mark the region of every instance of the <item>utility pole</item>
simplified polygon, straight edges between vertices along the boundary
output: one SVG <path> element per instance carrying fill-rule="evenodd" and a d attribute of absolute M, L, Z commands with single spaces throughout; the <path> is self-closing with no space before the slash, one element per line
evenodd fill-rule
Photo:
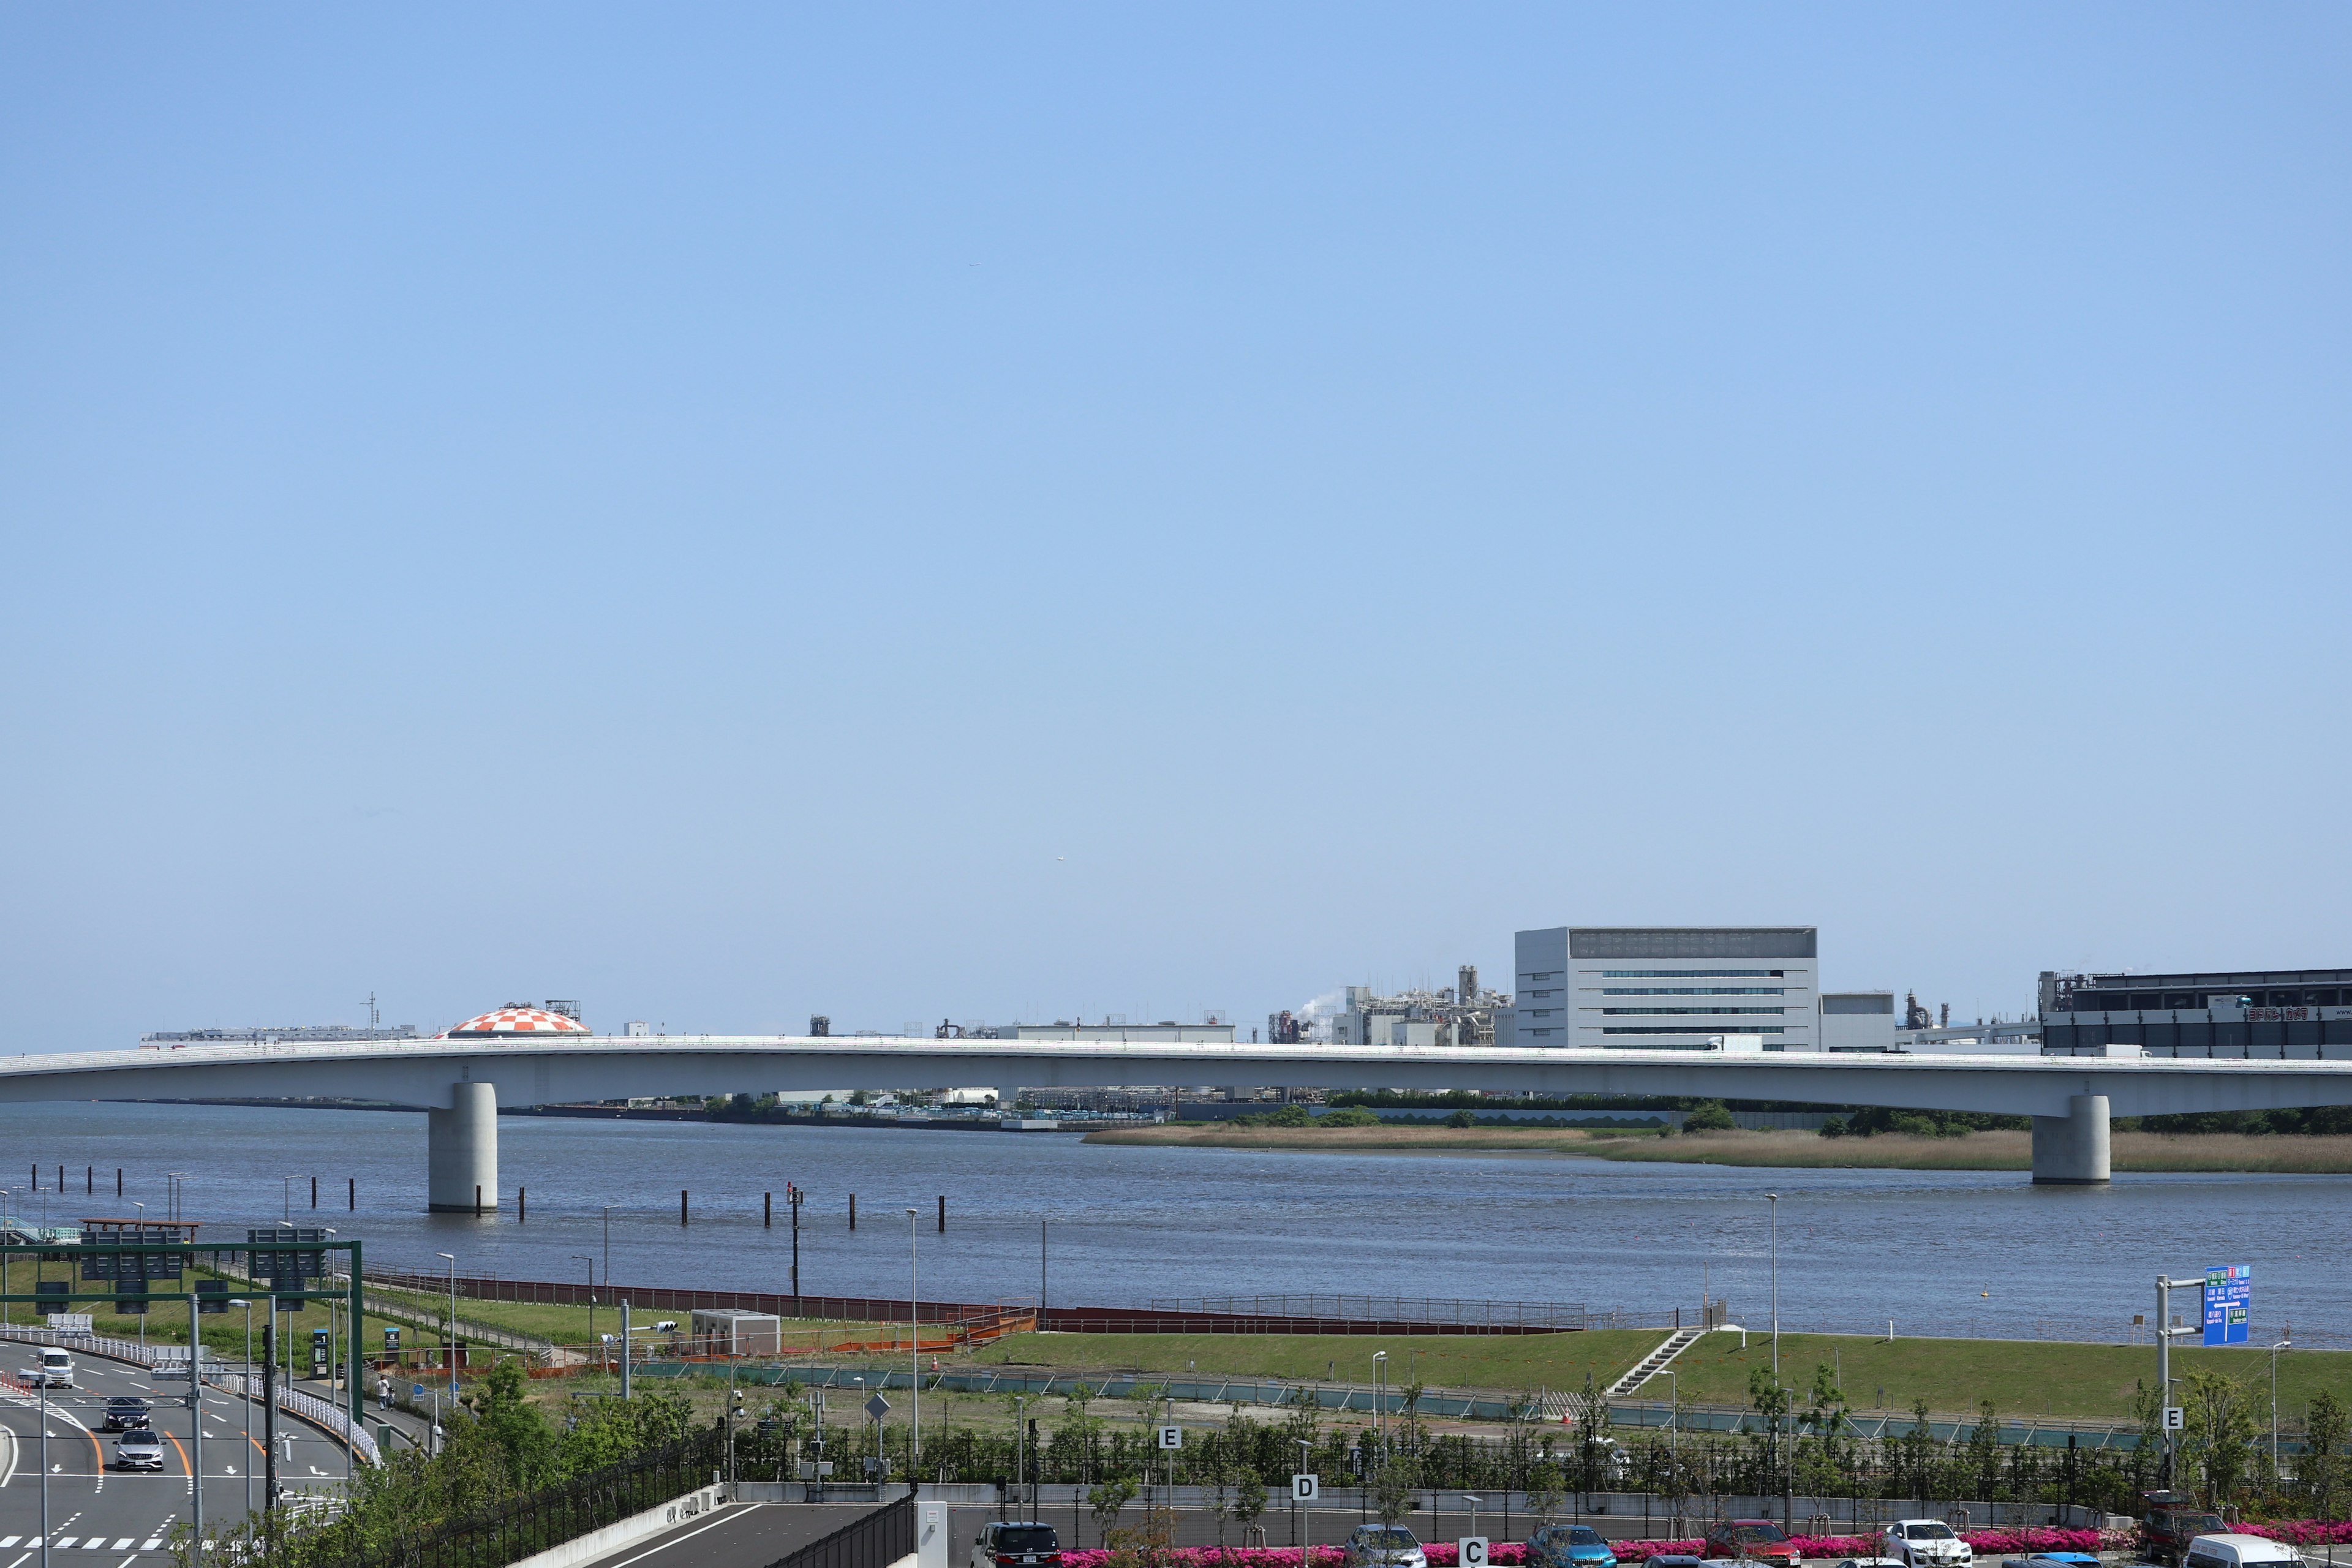
<path fill-rule="evenodd" d="M 265 1471 L 263 1510 L 265 1521 L 273 1520 L 278 1495 L 277 1464 L 278 1451 L 275 1389 L 276 1378 L 277 1302 L 273 1296 L 269 1316 L 264 1326 L 264 1370 L 262 1391 L 264 1429 Z"/>
<path fill-rule="evenodd" d="M 202 1481 L 201 1357 L 202 1344 L 199 1330 L 199 1300 L 193 1289 L 188 1298 L 190 1339 L 189 1385 L 190 1392 L 191 1430 L 192 1564 L 201 1568 L 205 1561 Z"/>
<path fill-rule="evenodd" d="M 2171 1389 L 2173 1382 L 2169 1373 L 2169 1348 L 2172 1338 L 2202 1332 L 2202 1310 L 2199 1326 L 2174 1328 L 2168 1309 L 2171 1289 L 2194 1288 L 2202 1293 L 2203 1279 L 2176 1279 L 2161 1275 L 2156 1280 L 2158 1317 L 2156 1325 L 2160 1408 L 2163 1434 L 2163 1446 L 2158 1485 L 2167 1489 L 2174 1485 L 2177 1442 Z"/>

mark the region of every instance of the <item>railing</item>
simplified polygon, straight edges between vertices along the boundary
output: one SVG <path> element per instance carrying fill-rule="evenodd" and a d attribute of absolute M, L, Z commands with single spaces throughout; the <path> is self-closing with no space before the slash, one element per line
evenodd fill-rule
<path fill-rule="evenodd" d="M 524 1495 L 421 1532 L 385 1539 L 348 1539 L 333 1560 L 348 1568 L 497 1568 L 711 1486 L 714 1471 L 725 1462 L 723 1433 L 701 1432 L 604 1469 Z M 348 1512 L 342 1519 L 321 1528 L 327 1535 L 346 1530 L 357 1537 L 371 1533 L 367 1521 Z M 256 1557 L 257 1568 L 266 1568 L 270 1557 L 266 1552 Z"/>
<path fill-rule="evenodd" d="M 188 1352 L 177 1346 L 152 1345 L 105 1336 L 0 1324 L 0 1339 L 37 1344 L 64 1346 L 153 1369 L 174 1364 L 184 1366 Z M 278 1407 L 331 1433 L 340 1442 L 347 1443 L 356 1457 L 373 1465 L 381 1462 L 377 1442 L 362 1426 L 354 1426 L 345 1410 L 334 1404 L 281 1384 L 277 1388 Z M 250 1400 L 260 1397 L 262 1378 L 257 1373 L 224 1372 L 200 1374 L 215 1387 L 231 1390 Z"/>
<path fill-rule="evenodd" d="M 880 1509 L 776 1561 L 769 1568 L 885 1568 L 916 1552 L 916 1500 L 911 1490 L 906 1498 Z"/>
<path fill-rule="evenodd" d="M 1580 1303 L 1310 1293 L 1213 1297 L 1147 1302 L 1148 1308 L 1171 1313 L 1442 1324 L 1463 1329 L 1499 1331 L 1513 1330 L 1578 1331 L 1682 1326 L 1678 1309 L 1591 1309 Z"/>

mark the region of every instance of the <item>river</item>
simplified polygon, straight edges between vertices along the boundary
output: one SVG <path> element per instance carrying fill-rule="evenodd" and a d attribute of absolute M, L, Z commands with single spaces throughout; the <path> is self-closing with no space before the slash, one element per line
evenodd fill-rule
<path fill-rule="evenodd" d="M 812 1294 L 906 1296 L 912 1206 L 924 1296 L 970 1301 L 1035 1299 L 1043 1222 L 1048 1299 L 1057 1305 L 1117 1305 L 1263 1291 L 1563 1302 L 1687 1315 L 1708 1289 L 1750 1327 L 1769 1323 L 1772 1245 L 1767 1191 L 1779 1193 L 1779 1302 L 1783 1327 L 1994 1336 L 2126 1338 L 2133 1313 L 2153 1313 L 2152 1279 L 2230 1262 L 2253 1265 L 2253 1342 L 2267 1343 L 2292 1324 L 2304 1343 L 2352 1335 L 2352 1266 L 2339 1242 L 2352 1177 L 2125 1174 L 2105 1188 L 2033 1188 L 2020 1173 L 1763 1170 L 1510 1154 L 1431 1157 L 1084 1145 L 1076 1136 L 504 1117 L 500 1123 L 504 1217 L 425 1215 L 425 1118 L 410 1112 L 78 1103 L 10 1107 L 10 1210 L 36 1220 L 166 1214 L 170 1172 L 181 1172 L 182 1215 L 224 1240 L 287 1217 L 362 1237 L 370 1264 L 438 1272 L 446 1251 L 467 1272 L 579 1280 L 608 1256 L 614 1281 L 719 1289 L 787 1289 L 791 1249 L 782 1195 L 788 1179 L 803 1186 L 803 1289 Z M 529 1189 L 528 1223 L 514 1222 L 511 1192 Z M 777 1194 L 776 1226 L 761 1226 L 762 1193 Z M 46 1164 L 37 1195 L 21 1188 L 34 1161 Z M 677 1223 L 679 1189 L 691 1191 L 691 1225 Z M 934 1229 L 939 1195 L 948 1198 L 949 1231 Z M 83 1194 L 86 1166 L 97 1167 L 98 1196 Z M 358 1210 L 346 1210 L 346 1179 L 357 1178 Z"/>

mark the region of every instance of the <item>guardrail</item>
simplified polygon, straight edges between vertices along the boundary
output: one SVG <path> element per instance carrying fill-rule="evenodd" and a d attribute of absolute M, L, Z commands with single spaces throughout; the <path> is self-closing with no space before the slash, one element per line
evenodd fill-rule
<path fill-rule="evenodd" d="M 0 1340 L 67 1348 L 126 1362 L 151 1369 L 185 1363 L 188 1352 L 179 1347 L 146 1345 L 109 1336 L 0 1324 Z M 346 1412 L 331 1402 L 280 1384 L 277 1389 L 278 1407 L 327 1430 L 369 1464 L 382 1463 L 374 1436 L 351 1421 Z M 200 1373 L 207 1383 L 248 1399 L 259 1398 L 263 1378 L 257 1373 Z"/>

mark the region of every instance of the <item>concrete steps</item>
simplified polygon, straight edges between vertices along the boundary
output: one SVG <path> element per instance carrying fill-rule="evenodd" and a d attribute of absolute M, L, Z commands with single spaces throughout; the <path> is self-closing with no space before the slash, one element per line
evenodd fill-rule
<path fill-rule="evenodd" d="M 1618 1398 L 1629 1396 L 1666 1366 L 1706 1331 L 1705 1328 L 1690 1327 L 1676 1330 L 1606 1390 L 1604 1397 Z"/>

